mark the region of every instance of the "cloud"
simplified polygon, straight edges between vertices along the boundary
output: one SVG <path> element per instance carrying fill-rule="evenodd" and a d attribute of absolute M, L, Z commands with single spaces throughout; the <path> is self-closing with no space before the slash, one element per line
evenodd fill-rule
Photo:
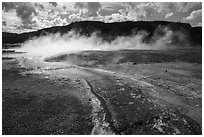
<path fill-rule="evenodd" d="M 42 28 L 54 26 L 66 25 L 69 23 L 65 20 L 67 19 L 65 18 L 62 19 L 60 15 L 59 17 L 59 12 L 55 12 L 51 13 L 47 11 L 38 11 L 38 16 L 33 17 L 33 21 L 34 21 L 36 25 L 37 23 L 38 28 Z"/>
<path fill-rule="evenodd" d="M 202 26 L 202 23 L 200 22 L 195 26 Z"/>
<path fill-rule="evenodd" d="M 154 3 L 157 7 L 157 11 L 159 12 L 163 12 L 167 13 L 172 12 L 186 12 L 193 8 L 194 7 L 203 5 L 199 2 L 157 2 L 159 3 Z"/>
<path fill-rule="evenodd" d="M 76 2 L 74 7 L 78 9 L 80 13 L 84 13 L 85 14 L 80 14 L 85 17 L 87 16 L 88 17 L 95 17 L 99 14 L 98 13 L 100 10 L 102 6 L 99 2 L 85 2 L 87 3 L 80 2 Z"/>
<path fill-rule="evenodd" d="M 127 3 L 122 3 L 122 4 L 125 8 L 126 9 L 122 9 L 119 11 L 123 10 L 123 14 L 126 14 L 128 20 L 134 20 L 132 21 L 143 20 L 148 20 L 152 15 L 156 13 L 156 8 L 157 8 L 155 4 L 153 3 L 141 3 L 135 2 L 137 3 L 129 2 Z"/>
<path fill-rule="evenodd" d="M 2 9 L 6 11 L 7 12 L 12 9 L 16 9 L 20 3 L 10 2 L 2 2 Z"/>
<path fill-rule="evenodd" d="M 109 2 L 73 2 L 37 2 L 2 2 L 2 15 L 4 30 L 18 29 L 28 29 L 32 30 L 46 27 L 50 27 L 54 25 L 60 25 L 73 22 L 73 21 L 92 20 L 97 20 L 107 22 L 120 21 L 133 20 L 131 21 L 146 20 L 167 20 L 170 16 L 172 21 L 181 21 L 190 23 L 195 25 L 201 22 L 201 11 L 198 16 L 197 10 L 202 8 L 202 3 L 198 2 L 144 2 L 130 2 L 126 3 L 116 2 L 111 3 Z M 192 12 L 190 16 L 190 12 Z"/>
<path fill-rule="evenodd" d="M 182 11 L 183 3 L 169 2 L 157 2 L 159 3 L 154 3 L 156 7 L 157 12 L 167 14 L 165 13 L 177 12 L 181 12 Z"/>
<path fill-rule="evenodd" d="M 145 17 L 149 18 L 152 17 L 153 14 L 159 14 L 157 13 L 156 12 L 157 7 L 153 4 L 155 3 L 144 3 L 142 4 L 141 4 L 137 7 L 140 9 L 144 10 L 145 12 Z"/>
<path fill-rule="evenodd" d="M 58 6 L 57 5 L 57 2 L 49 2 L 50 5 L 54 7 Z"/>
<path fill-rule="evenodd" d="M 34 14 L 35 16 L 36 14 L 36 12 L 32 4 L 30 3 L 23 3 L 22 5 L 18 6 L 17 10 L 16 11 L 17 16 L 21 18 L 23 24 L 28 25 L 33 23 L 32 19 Z"/>
<path fill-rule="evenodd" d="M 202 4 L 199 2 L 141 2 L 143 3 L 135 2 L 128 2 L 126 3 L 122 3 L 122 4 L 125 8 L 125 12 L 128 19 L 129 20 L 164 20 L 168 18 L 173 15 L 174 15 L 175 19 L 178 21 L 179 16 L 183 16 L 187 14 L 185 13 L 188 12 L 194 9 L 201 7 Z M 178 14 L 179 13 L 181 14 Z"/>
<path fill-rule="evenodd" d="M 160 2 L 155 4 L 158 6 L 158 12 L 163 12 L 168 13 L 173 11 L 176 12 L 174 11 L 178 12 L 181 12 L 183 8 L 183 5 L 185 4 L 181 3 L 167 2 Z"/>
<path fill-rule="evenodd" d="M 100 3 L 98 2 L 88 2 L 87 4 L 88 12 L 88 16 L 90 17 L 94 16 L 93 17 L 97 16 L 100 9 L 102 7 Z"/>
<path fill-rule="evenodd" d="M 127 19 L 127 17 L 119 13 L 113 13 L 113 14 L 105 16 L 102 16 L 98 17 L 98 20 L 108 23 L 111 22 L 126 21 Z"/>
<path fill-rule="evenodd" d="M 68 10 L 67 11 L 67 12 L 62 11 L 63 7 L 64 6 L 69 7 L 68 9 L 72 9 L 73 8 L 69 8 L 74 4 L 72 3 L 67 3 L 65 4 L 61 3 L 56 6 L 58 7 L 53 7 L 51 4 L 43 2 L 41 3 L 31 2 L 27 3 L 21 2 L 17 3 L 13 2 L 14 3 L 11 2 L 7 3 L 3 3 L 2 8 L 2 20 L 4 23 L 4 27 L 2 27 L 3 31 L 12 32 L 21 32 L 30 30 L 31 31 L 43 28 L 59 25 L 66 25 L 68 24 L 65 18 L 62 19 L 59 15 L 61 13 L 68 13 Z M 68 19 L 68 14 L 67 17 Z"/>
<path fill-rule="evenodd" d="M 35 2 L 34 5 L 34 6 L 40 10 L 45 10 L 45 7 L 41 4 Z"/>
<path fill-rule="evenodd" d="M 69 15 L 69 19 L 71 19 L 72 20 L 77 18 L 80 19 L 80 17 L 81 13 L 76 13 L 78 14 L 73 14 Z"/>
<path fill-rule="evenodd" d="M 180 6 L 181 4 L 182 6 L 181 10 L 182 8 L 182 12 L 187 12 L 193 8 L 196 7 L 200 9 L 202 8 L 202 3 L 200 2 L 182 2 L 184 3 L 180 2 Z"/>
<path fill-rule="evenodd" d="M 101 2 L 102 8 L 102 9 L 107 10 L 112 10 L 117 11 L 124 8 L 123 4 L 122 4 L 119 2 L 120 3 L 116 2 L 112 2 L 114 3 L 108 2 Z"/>
<path fill-rule="evenodd" d="M 14 10 L 9 10 L 9 12 L 2 11 L 2 21 L 5 22 L 3 26 L 2 25 L 2 30 L 8 32 L 10 32 L 11 30 L 11 32 L 17 29 L 17 27 L 22 25 L 21 19 L 20 18 L 16 16 L 16 11 Z"/>
<path fill-rule="evenodd" d="M 168 18 L 174 14 L 172 11 L 171 13 L 167 13 L 165 17 L 166 18 Z"/>
<path fill-rule="evenodd" d="M 16 11 L 16 15 L 20 18 L 21 18 L 23 24 L 28 24 L 33 23 L 32 21 L 32 17 L 36 15 L 37 14 L 35 8 L 35 6 L 39 8 L 43 8 L 43 6 L 37 3 L 21 2 L 3 2 L 2 5 L 2 9 L 6 12 L 12 11 Z"/>
<path fill-rule="evenodd" d="M 74 5 L 74 9 L 70 15 L 68 17 L 70 18 L 67 18 L 73 21 L 88 20 L 95 20 L 99 18 L 97 17 L 100 17 L 99 11 L 101 10 L 102 5 L 98 2 L 85 2 L 87 3 L 81 2 L 76 2 Z"/>
<path fill-rule="evenodd" d="M 65 11 L 65 10 L 69 12 L 72 11 L 76 10 L 74 8 L 74 3 L 72 2 L 57 2 L 57 7 L 61 9 L 61 11 Z"/>
<path fill-rule="evenodd" d="M 81 9 L 86 7 L 86 4 L 82 2 L 76 2 L 74 6 L 76 8 L 77 8 Z"/>
<path fill-rule="evenodd" d="M 192 20 L 201 19 L 202 17 L 202 9 L 200 9 L 196 11 L 192 11 L 190 15 L 191 16 L 186 17 L 186 20 Z"/>
<path fill-rule="evenodd" d="M 105 16 L 110 15 L 114 13 L 119 13 L 119 10 L 116 10 L 112 9 L 114 10 L 110 9 L 103 9 L 103 8 L 97 13 L 101 15 L 101 16 Z"/>
<path fill-rule="evenodd" d="M 2 21 L 2 26 L 6 26 L 6 24 L 7 26 L 6 21 Z"/>
<path fill-rule="evenodd" d="M 61 19 L 59 16 L 52 21 L 51 22 L 52 26 L 56 26 L 57 25 L 61 26 L 69 24 L 66 22 L 66 19 Z"/>

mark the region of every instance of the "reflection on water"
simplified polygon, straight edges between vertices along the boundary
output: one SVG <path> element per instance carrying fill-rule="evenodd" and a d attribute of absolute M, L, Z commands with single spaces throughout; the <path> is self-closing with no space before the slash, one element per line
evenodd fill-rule
<path fill-rule="evenodd" d="M 66 63 L 60 62 L 46 62 L 44 61 L 44 57 L 40 56 L 29 56 L 27 53 L 23 52 L 15 52 L 15 50 L 11 50 L 8 52 L 3 52 L 2 57 L 4 59 L 13 59 L 17 60 L 20 66 L 24 68 L 40 69 L 44 68 L 43 69 L 53 68 L 64 67 L 70 66 L 71 65 Z M 11 51 L 13 52 L 10 52 Z"/>

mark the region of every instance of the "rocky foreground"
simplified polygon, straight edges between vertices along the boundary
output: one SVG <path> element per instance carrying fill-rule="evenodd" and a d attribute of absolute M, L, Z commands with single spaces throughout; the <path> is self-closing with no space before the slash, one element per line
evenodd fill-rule
<path fill-rule="evenodd" d="M 123 63 L 118 64 L 102 65 L 104 67 L 90 67 L 89 64 L 83 65 L 66 64 L 61 66 L 57 65 L 53 62 L 48 66 L 47 64 L 39 66 L 30 66 L 30 64 L 35 65 L 33 60 L 23 58 L 13 59 L 3 59 L 2 76 L 3 74 L 2 107 L 2 133 L 5 134 L 59 134 L 115 134 L 119 135 L 128 134 L 141 134 L 145 135 L 160 134 L 168 135 L 201 134 L 202 116 L 202 101 L 201 84 L 202 64 L 197 63 L 177 62 L 169 62 L 141 64 Z"/>

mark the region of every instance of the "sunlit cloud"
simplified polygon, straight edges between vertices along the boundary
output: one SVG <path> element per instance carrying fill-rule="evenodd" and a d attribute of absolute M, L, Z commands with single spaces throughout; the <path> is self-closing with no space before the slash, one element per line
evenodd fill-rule
<path fill-rule="evenodd" d="M 143 2 L 125 2 L 123 3 L 119 2 L 115 3 L 105 2 L 59 2 L 50 2 L 52 3 L 44 2 L 2 2 L 2 23 L 3 31 L 16 32 L 25 31 L 31 31 L 47 27 L 58 25 L 65 25 L 76 21 L 91 20 L 95 21 L 112 22 L 125 21 L 129 20 L 133 21 L 146 20 L 164 20 L 178 21 L 190 23 L 192 26 L 196 26 L 198 23 L 202 22 L 202 4 L 198 2 Z"/>
<path fill-rule="evenodd" d="M 197 19 L 202 18 L 202 9 L 196 11 L 192 11 L 190 15 L 190 16 L 187 17 L 186 20 L 193 20 Z"/>
<path fill-rule="evenodd" d="M 165 18 L 168 18 L 173 15 L 172 11 L 171 13 L 166 14 Z"/>

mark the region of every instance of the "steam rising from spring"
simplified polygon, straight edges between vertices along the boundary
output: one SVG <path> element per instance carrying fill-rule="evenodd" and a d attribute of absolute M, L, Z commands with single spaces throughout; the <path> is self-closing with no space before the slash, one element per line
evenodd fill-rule
<path fill-rule="evenodd" d="M 164 28 L 165 35 L 161 36 L 159 36 L 156 34 L 153 35 L 153 38 L 156 38 L 155 42 L 154 42 L 147 44 L 142 42 L 143 38 L 148 34 L 146 32 L 142 32 L 129 36 L 121 36 L 110 42 L 105 41 L 94 33 L 89 37 L 80 35 L 74 32 L 75 31 L 71 31 L 68 33 L 63 35 L 57 34 L 51 34 L 44 36 L 42 36 L 29 40 L 22 44 L 22 47 L 18 49 L 18 50 L 26 52 L 30 56 L 35 56 L 48 57 L 57 55 L 62 54 L 71 53 L 79 51 L 88 50 L 110 50 L 131 49 L 142 49 L 140 50 L 149 49 L 154 50 L 161 49 L 165 49 L 169 46 L 166 45 L 171 42 L 174 35 L 174 34 L 171 30 L 165 29 Z M 179 33 L 175 33 L 179 36 L 182 35 Z"/>

